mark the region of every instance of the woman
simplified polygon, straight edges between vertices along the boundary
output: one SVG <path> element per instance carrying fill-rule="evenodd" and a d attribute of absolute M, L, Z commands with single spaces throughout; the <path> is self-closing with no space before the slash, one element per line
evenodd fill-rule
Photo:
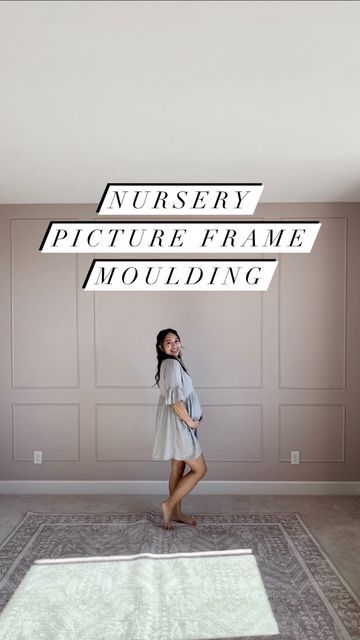
<path fill-rule="evenodd" d="M 181 354 L 181 343 L 180 338 L 176 330 L 168 328 L 160 331 L 157 336 L 156 345 L 158 364 L 155 379 L 160 390 L 160 394 L 156 417 L 155 437 L 152 458 L 160 460 L 171 460 L 171 471 L 169 481 L 169 498 L 161 503 L 164 519 L 164 529 L 174 529 L 173 520 L 196 526 L 196 519 L 181 513 L 181 499 L 189 493 L 201 478 L 205 476 L 207 469 L 201 446 L 197 436 L 197 429 L 202 418 L 202 409 L 199 399 L 193 386 L 191 378 L 184 365 Z M 186 464 L 190 467 L 190 471 L 183 476 Z"/>

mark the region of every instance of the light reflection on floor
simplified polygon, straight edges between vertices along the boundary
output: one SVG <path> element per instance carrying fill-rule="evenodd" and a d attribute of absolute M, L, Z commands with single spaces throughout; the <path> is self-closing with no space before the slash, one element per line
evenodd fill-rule
<path fill-rule="evenodd" d="M 135 556 L 47 560 L 37 561 L 31 568 L 0 616 L 0 640 L 10 639 L 33 640 L 38 637 L 60 640 L 98 640 L 102 638 L 109 640 L 192 640 L 219 639 L 278 635 L 279 631 L 268 600 L 255 557 L 249 549 L 212 552 L 164 554 L 139 554 Z"/>

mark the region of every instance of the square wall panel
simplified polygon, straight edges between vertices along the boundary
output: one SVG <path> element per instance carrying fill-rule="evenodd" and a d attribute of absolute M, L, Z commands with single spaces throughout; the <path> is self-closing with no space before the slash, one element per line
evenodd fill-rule
<path fill-rule="evenodd" d="M 79 404 L 56 404 L 52 403 L 38 404 L 13 404 L 13 460 L 18 461 L 33 461 L 34 451 L 42 450 L 43 454 L 43 462 L 52 461 L 79 461 L 80 449 L 79 443 L 80 433 L 79 425 L 80 409 Z"/>
<path fill-rule="evenodd" d="M 244 462 L 261 462 L 263 457 L 262 405 L 228 405 L 210 405 L 204 406 L 204 417 L 197 433 L 207 460 L 219 460 L 227 462 L 233 461 Z"/>
<path fill-rule="evenodd" d="M 122 461 L 151 460 L 155 430 L 155 424 L 156 406 L 152 405 L 130 404 L 96 404 L 96 460 L 101 461 Z"/>
<path fill-rule="evenodd" d="M 300 451 L 300 462 L 344 462 L 345 456 L 345 405 L 324 405 L 286 404 L 279 407 L 279 420 L 280 460 L 289 462 L 291 458 L 291 451 Z"/>

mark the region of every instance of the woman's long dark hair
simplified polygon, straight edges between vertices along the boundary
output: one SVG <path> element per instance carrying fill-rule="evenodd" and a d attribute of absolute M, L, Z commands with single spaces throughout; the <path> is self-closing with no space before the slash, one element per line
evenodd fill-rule
<path fill-rule="evenodd" d="M 161 363 L 166 359 L 170 359 L 169 358 L 177 360 L 181 365 L 184 370 L 188 373 L 182 360 L 181 350 L 178 357 L 168 355 L 163 351 L 161 349 L 165 338 L 168 333 L 174 333 L 181 342 L 180 337 L 177 331 L 171 328 L 167 328 L 160 331 L 157 336 L 156 341 L 157 366 L 157 369 L 155 377 L 156 385 L 159 386 L 160 372 Z"/>

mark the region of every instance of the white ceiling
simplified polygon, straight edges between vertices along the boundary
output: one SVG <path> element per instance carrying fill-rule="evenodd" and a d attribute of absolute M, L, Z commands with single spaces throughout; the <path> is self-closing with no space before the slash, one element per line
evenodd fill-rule
<path fill-rule="evenodd" d="M 79 1 L 0 2 L 0 69 L 1 89 L 0 112 L 1 132 L 0 203 L 98 203 L 107 182 L 264 182 L 265 188 L 260 202 L 360 201 L 360 1 L 251 2 L 203 1 Z"/>

